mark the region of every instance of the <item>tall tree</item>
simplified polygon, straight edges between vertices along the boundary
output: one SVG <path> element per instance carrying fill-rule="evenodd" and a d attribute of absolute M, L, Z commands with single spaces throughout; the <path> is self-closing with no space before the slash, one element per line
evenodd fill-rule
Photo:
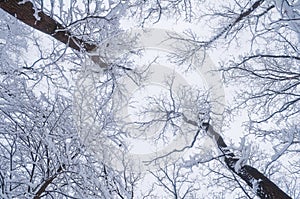
<path fill-rule="evenodd" d="M 43 32 L 78 51 L 90 51 L 96 46 L 84 41 L 78 36 L 71 35 L 67 28 L 52 18 L 55 14 L 58 21 L 59 16 L 64 17 L 62 11 L 57 15 L 53 11 L 51 17 L 37 10 L 38 2 L 6 1 L 0 1 L 0 7 L 11 14 L 11 17 L 1 10 L 0 15 L 1 30 L 0 37 L 1 58 L 0 69 L 0 153 L 0 198 L 101 198 L 128 197 L 130 193 L 130 180 L 124 182 L 119 173 L 117 173 L 108 166 L 95 160 L 80 142 L 73 116 L 73 102 L 69 91 L 73 89 L 70 85 L 72 75 L 65 64 L 65 69 L 60 66 L 62 59 L 72 60 L 68 64 L 73 66 L 72 71 L 77 71 L 78 57 L 68 54 L 66 48 L 54 43 L 49 42 L 46 50 L 40 45 L 40 41 L 29 28 L 14 20 L 16 17 L 34 28 Z M 94 11 L 93 16 L 97 22 L 106 19 L 97 15 L 98 10 Z M 80 20 L 74 16 L 74 25 L 80 26 Z M 87 14 L 85 11 L 77 17 L 81 17 Z M 84 16 L 87 21 L 92 16 Z M 79 36 L 84 37 L 85 31 Z M 29 51 L 29 56 L 23 57 Z"/>
<path fill-rule="evenodd" d="M 297 166 L 299 159 L 294 157 L 299 151 L 299 129 L 296 118 L 299 112 L 299 39 L 299 1 L 266 1 L 262 0 L 252 1 L 232 1 L 220 3 L 201 1 L 201 4 L 191 1 L 178 0 L 170 2 L 161 1 L 151 2 L 134 1 L 133 5 L 139 10 L 145 21 L 156 22 L 165 16 L 170 16 L 174 13 L 189 21 L 195 21 L 201 24 L 210 24 L 210 34 L 204 34 L 190 30 L 186 32 L 185 38 L 178 35 L 171 35 L 171 37 L 188 43 L 185 49 L 179 48 L 174 54 L 175 62 L 179 64 L 190 63 L 197 58 L 197 52 L 202 50 L 218 54 L 222 58 L 220 66 L 226 82 L 233 87 L 240 84 L 244 85 L 237 90 L 238 94 L 237 99 L 231 105 L 230 115 L 234 115 L 234 110 L 238 112 L 244 109 L 249 109 L 249 133 L 247 137 L 257 139 L 262 138 L 262 141 L 272 145 L 274 153 L 268 154 L 269 160 L 261 170 L 268 175 L 272 175 L 272 167 L 276 167 L 283 172 L 288 172 L 291 176 L 299 174 Z M 227 167 L 237 174 L 251 186 L 256 187 L 244 176 L 233 169 L 233 165 L 238 165 L 234 154 L 228 150 L 223 138 L 219 137 L 217 144 L 222 152 L 227 151 L 231 157 L 224 158 Z M 263 193 L 258 189 L 256 194 L 263 198 L 284 198 L 289 196 L 280 196 L 280 190 L 274 187 L 274 189 L 265 187 L 267 194 Z M 249 168 L 249 172 L 241 171 L 250 174 L 260 176 L 260 172 Z M 288 171 L 282 165 L 287 165 L 293 172 Z M 285 158 L 291 158 L 291 163 L 286 163 Z M 299 193 L 292 192 L 297 199 Z M 230 54 L 238 48 L 238 53 Z M 291 182 L 297 178 L 291 177 Z"/>
<path fill-rule="evenodd" d="M 197 16 L 197 2 L 177 0 L 169 2 L 157 1 L 131 1 L 130 9 L 136 9 L 134 13 L 145 16 L 142 25 L 152 18 L 157 23 L 162 16 L 176 13 L 179 17 L 183 15 L 186 20 L 191 21 L 197 18 L 204 19 L 208 16 L 213 21 L 217 21 L 213 36 L 205 41 L 198 41 L 194 34 L 188 34 L 191 45 L 186 49 L 178 49 L 176 56 L 177 63 L 189 62 L 193 57 L 194 53 L 201 49 L 207 50 L 218 45 L 223 41 L 228 46 L 234 45 L 233 41 L 241 41 L 239 34 L 243 33 L 251 38 L 250 45 L 246 44 L 247 56 L 241 56 L 240 61 L 228 60 L 222 67 L 226 78 L 236 83 L 244 79 L 251 80 L 251 87 L 241 93 L 241 100 L 235 109 L 248 106 L 257 111 L 260 115 L 252 115 L 250 122 L 252 135 L 271 138 L 273 143 L 280 142 L 274 146 L 276 153 L 266 165 L 266 172 L 280 157 L 299 152 L 299 132 L 295 123 L 295 119 L 299 111 L 297 107 L 299 100 L 298 90 L 299 74 L 299 53 L 297 36 L 299 39 L 299 3 L 284 1 L 269 1 L 259 0 L 254 2 L 250 1 L 230 2 L 226 5 L 218 7 L 211 6 L 210 13 L 202 9 L 203 16 Z M 116 14 L 121 3 L 114 5 L 114 8 L 103 11 L 107 15 L 104 17 L 95 11 L 86 10 L 86 16 L 68 21 L 73 16 L 59 22 L 59 18 L 55 15 L 53 4 L 50 11 L 43 7 L 43 2 L 39 6 L 36 1 L 1 0 L 0 7 L 6 12 L 28 25 L 54 38 L 75 50 L 90 52 L 96 49 L 101 41 L 93 38 L 93 31 L 97 30 L 96 26 L 89 30 L 84 29 L 91 23 L 100 23 L 104 28 L 109 27 L 109 23 L 115 23 L 121 14 Z M 65 195 L 64 184 L 74 181 L 80 188 L 77 193 L 83 195 L 83 186 L 87 176 L 75 176 L 84 180 L 76 180 L 67 173 L 81 174 L 74 161 L 81 161 L 78 154 L 68 154 L 66 158 L 67 163 L 58 159 L 52 167 L 44 165 L 40 169 L 43 175 L 39 174 L 34 174 L 36 162 L 43 162 L 50 164 L 55 153 L 47 147 L 60 139 L 56 137 L 48 140 L 51 144 L 42 142 L 41 138 L 28 138 L 20 136 L 12 137 L 15 133 L 13 129 L 8 138 L 5 133 L 2 138 L 6 140 L 3 149 L 10 162 L 14 162 L 14 156 L 22 151 L 15 152 L 15 146 L 30 146 L 31 154 L 27 162 L 34 162 L 33 166 L 28 168 L 21 163 L 27 160 L 18 161 L 15 165 L 20 165 L 26 170 L 31 170 L 31 181 L 23 184 L 28 187 L 27 195 L 39 198 L 43 196 L 59 194 Z M 196 133 L 193 144 L 197 141 L 200 132 L 205 132 L 214 139 L 219 150 L 218 155 L 202 163 L 221 159 L 233 174 L 239 176 L 245 183 L 251 187 L 253 192 L 262 198 L 291 198 L 267 177 L 267 173 L 261 173 L 255 168 L 244 163 L 243 157 L 238 157 L 225 142 L 220 132 L 216 132 L 210 124 L 201 117 L 198 121 L 194 121 L 187 117 L 185 112 L 179 112 L 175 104 L 166 105 L 163 99 L 157 99 L 160 101 L 152 101 L 147 108 L 155 105 L 154 109 L 147 109 L 152 111 L 161 106 L 162 114 L 166 116 L 166 121 L 159 118 L 153 122 L 163 122 L 176 126 L 175 119 L 180 119 L 194 128 Z M 131 188 L 123 188 L 116 176 L 108 176 L 105 166 L 100 168 L 99 177 L 105 177 L 96 185 L 91 186 L 96 180 L 90 182 L 91 187 L 87 194 L 102 197 L 113 197 L 112 192 L 121 197 L 133 197 L 133 187 L 136 180 L 132 180 Z M 162 168 L 163 174 L 152 173 L 165 188 L 175 197 L 181 197 L 180 189 L 176 184 L 176 179 L 180 174 L 173 179 L 169 178 L 168 169 Z M 284 120 L 283 128 L 276 130 L 265 130 L 257 124 L 274 120 L 280 121 Z M 25 189 L 20 185 L 14 185 L 2 176 L 2 194 L 10 194 L 18 188 Z M 22 130 L 27 123 L 20 125 L 18 113 L 14 117 L 4 112 L 4 116 Z M 3 169 L 10 172 L 9 180 L 13 177 L 12 173 L 23 172 L 11 164 L 10 168 Z M 95 56 L 91 58 L 101 66 L 109 68 L 107 64 L 102 62 L 102 58 Z M 96 191 L 103 181 L 107 190 Z M 247 197 L 250 196 L 237 179 L 236 181 Z M 39 185 L 32 182 L 35 175 L 39 178 Z M 206 107 L 197 107 L 197 114 Z M 171 183 L 170 187 L 164 183 L 165 178 Z M 183 40 L 176 35 L 171 35 L 171 37 Z M 188 193 L 196 192 L 188 187 Z M 174 109 L 168 111 L 165 107 L 173 107 Z M 198 104 L 196 99 L 189 104 Z M 10 188 L 4 188 L 7 181 Z M 59 121 L 60 117 L 59 113 L 55 118 Z M 46 154 L 42 159 L 38 156 L 42 154 Z M 19 194 L 27 192 L 20 189 Z M 188 182 L 189 178 L 185 178 L 183 182 Z M 16 113 L 21 108 L 16 106 Z M 198 160 L 191 167 L 202 161 Z M 38 123 L 31 118 L 33 124 Z M 3 124 L 4 128 L 11 124 Z M 67 144 L 67 139 L 62 143 Z M 294 171 L 298 170 L 293 165 Z M 67 152 L 61 152 L 64 156 Z M 107 176 L 112 177 L 108 181 Z M 88 21 L 94 19 L 99 21 Z M 70 194 L 68 197 L 75 197 Z M 59 110 L 64 110 L 60 106 Z M 292 123 L 288 126 L 284 124 Z M 33 144 L 28 140 L 33 140 Z M 124 180 L 126 185 L 126 175 Z M 122 196 L 123 192 L 127 196 Z M 40 136 L 44 134 L 36 134 Z M 8 193 L 5 189 L 9 189 Z"/>

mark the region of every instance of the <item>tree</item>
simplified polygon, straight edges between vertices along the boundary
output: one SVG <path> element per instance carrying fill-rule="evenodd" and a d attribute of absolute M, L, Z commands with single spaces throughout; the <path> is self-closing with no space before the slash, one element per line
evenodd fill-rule
<path fill-rule="evenodd" d="M 60 67 L 62 59 L 67 58 L 72 66 L 73 72 L 77 70 L 76 65 L 76 55 L 69 55 L 66 47 L 58 45 L 54 42 L 52 47 L 50 41 L 44 50 L 37 35 L 32 35 L 32 31 L 13 19 L 16 14 L 35 28 L 39 27 L 40 30 L 44 30 L 54 38 L 67 43 L 77 50 L 81 49 L 76 42 L 82 44 L 80 39 L 71 39 L 66 31 L 58 33 L 47 28 L 63 28 L 60 24 L 48 16 L 40 14 L 42 19 L 45 19 L 46 23 L 42 24 L 35 23 L 33 3 L 27 2 L 23 4 L 19 1 L 1 1 L 0 6 L 16 12 L 12 18 L 1 10 L 1 52 L 0 115 L 1 119 L 0 130 L 0 149 L 1 153 L 0 174 L 0 198 L 102 198 L 127 197 L 130 193 L 130 185 L 120 179 L 120 175 L 106 165 L 95 160 L 79 141 L 77 130 L 74 122 L 70 89 L 71 75 L 69 69 Z M 84 47 L 87 51 L 93 47 L 87 43 Z M 28 55 L 32 60 L 24 56 L 29 49 L 32 53 Z M 104 18 L 95 16 L 96 21 Z"/>
<path fill-rule="evenodd" d="M 250 135 L 269 139 L 274 148 L 275 153 L 265 167 L 265 172 L 269 172 L 270 166 L 275 165 L 282 170 L 286 170 L 279 165 L 285 162 L 276 163 L 279 158 L 289 157 L 291 153 L 299 153 L 299 132 L 295 118 L 298 112 L 297 103 L 298 103 L 299 61 L 299 2 L 293 1 L 267 1 L 259 0 L 254 2 L 250 1 L 228 2 L 216 6 L 211 2 L 201 5 L 204 9 L 200 8 L 198 12 L 189 13 L 192 4 L 194 7 L 194 11 L 198 9 L 197 5 L 186 1 L 177 1 L 167 4 L 163 1 L 156 1 L 156 3 L 150 4 L 145 3 L 141 9 L 143 12 L 150 11 L 144 14 L 146 20 L 159 20 L 164 14 L 168 14 L 173 10 L 168 8 L 176 4 L 176 12 L 187 14 L 189 19 L 200 20 L 207 20 L 211 24 L 217 24 L 212 26 L 213 36 L 206 40 L 201 38 L 206 38 L 202 35 L 197 35 L 191 31 L 187 33 L 188 39 L 183 38 L 176 35 L 171 36 L 180 40 L 186 40 L 191 44 L 185 49 L 178 49 L 174 57 L 177 63 L 190 62 L 196 52 L 203 49 L 208 51 L 220 45 L 224 46 L 224 62 L 221 66 L 226 81 L 236 84 L 243 84 L 245 89 L 238 90 L 239 92 L 238 100 L 234 102 L 234 110 L 241 110 L 241 108 L 249 108 L 250 112 L 249 126 L 250 128 Z M 231 51 L 236 46 L 234 42 L 238 43 L 237 47 L 244 50 L 238 53 L 238 56 L 229 55 L 234 58 L 227 58 L 228 54 L 225 50 Z M 274 121 L 278 126 L 266 130 L 264 123 Z M 297 173 L 298 169 L 294 166 L 300 161 L 292 159 L 292 163 L 287 166 Z M 284 198 L 284 196 L 272 195 L 274 196 L 264 196 L 257 194 L 263 198 Z M 221 146 L 228 146 L 220 139 L 218 145 L 222 150 L 227 149 Z M 232 168 L 231 160 L 225 158 L 228 167 Z M 245 34 L 248 38 L 245 43 L 243 40 Z"/>
<path fill-rule="evenodd" d="M 299 72 L 297 63 L 299 63 L 298 51 L 299 25 L 299 3 L 285 1 L 267 2 L 263 0 L 254 1 L 225 2 L 226 5 L 215 7 L 209 1 L 207 12 L 200 8 L 202 15 L 197 15 L 197 3 L 192 1 L 157 1 L 133 1 L 128 3 L 130 9 L 144 18 L 141 24 L 146 25 L 148 20 L 154 19 L 158 23 L 162 16 L 176 14 L 180 18 L 184 12 L 184 19 L 191 21 L 198 19 L 203 20 L 207 17 L 217 23 L 214 27 L 214 36 L 205 41 L 198 40 L 194 33 L 190 32 L 187 33 L 189 45 L 187 49 L 180 49 L 173 56 L 178 64 L 182 64 L 193 59 L 196 52 L 203 49 L 207 51 L 221 44 L 230 50 L 234 45 L 234 41 L 240 42 L 242 33 L 251 38 L 249 44 L 245 44 L 245 54 L 240 57 L 227 60 L 221 67 L 226 79 L 237 83 L 252 80 L 249 87 L 241 92 L 240 101 L 232 111 L 247 107 L 258 112 L 250 117 L 250 135 L 259 136 L 270 139 L 276 152 L 270 161 L 265 164 L 264 174 L 253 167 L 245 164 L 245 156 L 238 157 L 226 143 L 220 133 L 215 131 L 210 122 L 210 110 L 201 99 L 202 95 L 197 95 L 189 101 L 182 102 L 182 98 L 174 100 L 170 87 L 171 101 L 167 102 L 162 99 L 153 98 L 145 112 L 155 111 L 160 113 L 159 118 L 153 118 L 152 123 L 162 122 L 175 127 L 178 119 L 191 126 L 194 131 L 194 140 L 188 148 L 193 148 L 200 135 L 206 134 L 215 139 L 217 147 L 219 151 L 216 156 L 199 157 L 190 163 L 189 168 L 199 163 L 206 164 L 213 161 L 222 160 L 232 175 L 237 186 L 250 198 L 249 191 L 237 176 L 252 188 L 253 193 L 263 198 L 291 198 L 270 180 L 272 169 L 276 166 L 281 170 L 286 170 L 278 163 L 278 159 L 290 154 L 299 152 L 299 131 L 295 122 L 297 114 Z M 18 0 L 0 1 L 0 7 L 4 10 L 30 26 L 43 32 L 66 44 L 75 50 L 91 52 L 97 48 L 101 40 L 97 36 L 104 38 L 118 29 L 116 23 L 125 14 L 124 9 L 119 8 L 124 3 L 112 2 L 109 9 L 91 11 L 92 7 L 90 3 L 85 7 L 86 16 L 76 14 L 66 17 L 66 13 L 60 10 L 60 18 L 55 12 L 54 0 L 52 1 L 50 11 L 43 7 L 43 2 L 28 1 L 20 4 Z M 53 175 L 47 174 L 46 180 L 34 189 L 27 184 L 29 197 L 34 193 L 37 198 L 45 194 L 49 194 L 46 189 L 54 185 L 54 181 L 60 173 L 65 173 L 67 166 L 63 162 L 52 169 Z M 116 185 L 112 179 L 111 183 L 106 184 L 107 193 L 100 195 L 106 197 L 114 197 L 110 195 L 113 191 L 122 197 L 133 197 L 133 187 L 129 195 L 123 196 L 119 191 L 122 185 L 117 183 L 116 188 L 110 188 Z M 14 138 L 7 138 L 3 145 L 4 149 L 10 146 L 7 156 L 12 157 L 16 147 L 23 144 L 16 144 L 18 139 L 24 140 L 21 135 Z M 160 183 L 176 197 L 180 196 L 176 187 L 170 188 L 162 181 L 169 176 L 166 168 L 161 175 L 153 173 Z M 186 102 L 195 106 L 190 109 L 196 110 L 196 116 L 191 119 L 185 111 L 180 111 L 179 107 Z M 265 130 L 259 125 L 264 122 L 275 121 L 282 121 L 276 130 Z M 48 148 L 49 143 L 41 144 L 43 149 L 33 147 L 35 154 L 49 154 L 45 157 L 53 157 Z M 110 68 L 109 64 L 103 62 L 102 56 L 91 56 L 92 60 L 105 68 Z M 97 33 L 96 23 L 100 23 L 104 27 L 109 27 L 104 37 Z M 297 166 L 290 164 L 291 172 L 298 176 Z M 68 155 L 68 161 L 74 161 L 78 155 Z M 296 186 L 294 190 L 287 190 L 296 197 L 298 193 Z M 195 196 L 198 190 L 188 189 L 188 193 Z M 57 187 L 63 187 L 64 179 L 57 181 Z M 104 177 L 103 182 L 107 182 L 107 172 L 103 166 Z M 175 35 L 169 35 L 173 38 L 181 40 L 188 40 Z M 121 65 L 120 69 L 125 71 L 133 69 Z M 146 130 L 150 128 L 142 122 L 141 126 Z M 110 73 L 107 83 L 116 74 Z M 168 178 L 173 186 L 177 180 Z M 53 81 L 54 86 L 61 87 L 60 83 Z M 75 182 L 78 186 L 86 180 Z M 108 111 L 102 114 L 106 116 L 112 113 Z M 174 166 L 174 172 L 182 169 Z M 86 194 L 98 194 L 96 190 Z M 186 92 L 187 96 L 193 96 L 193 93 Z M 71 8 L 76 10 L 76 2 Z M 33 156 L 34 162 L 40 160 Z M 52 143 L 60 139 L 53 138 Z M 44 170 L 51 168 L 47 164 Z M 95 186 L 95 181 L 91 181 L 91 185 Z M 23 169 L 16 169 L 17 174 Z M 80 174 L 77 169 L 73 174 Z M 182 182 L 189 182 L 188 177 Z M 79 189 L 81 195 L 85 190 Z M 61 195 L 66 192 L 58 190 Z M 19 164 L 28 161 L 23 159 Z M 39 141 L 38 137 L 31 140 Z M 104 18 L 101 12 L 107 14 Z M 4 128 L 10 124 L 3 124 Z M 299 158 L 292 161 L 299 162 Z M 35 71 L 34 66 L 29 68 Z M 64 110 L 61 106 L 58 110 Z M 60 118 L 59 114 L 54 118 Z M 66 124 L 69 128 L 72 124 Z M 30 123 L 22 120 L 25 124 Z M 16 112 L 21 108 L 17 107 Z M 284 66 L 288 63 L 289 67 Z M 19 191 L 23 193 L 27 191 Z"/>
<path fill-rule="evenodd" d="M 53 101 L 47 101 L 37 97 L 27 88 L 23 78 L 19 77 L 14 78 L 1 83 L 1 143 L 0 147 L 1 153 L 1 198 L 21 198 L 64 197 L 70 198 L 87 197 L 99 198 L 104 197 L 108 198 L 114 193 L 109 193 L 108 190 L 114 192 L 118 183 L 113 180 L 114 176 L 113 172 L 104 171 L 104 166 L 98 163 L 86 152 L 82 148 L 72 120 L 70 100 L 58 95 Z M 105 179 L 114 182 L 114 184 L 105 184 Z M 120 190 L 118 194 L 124 194 Z"/>

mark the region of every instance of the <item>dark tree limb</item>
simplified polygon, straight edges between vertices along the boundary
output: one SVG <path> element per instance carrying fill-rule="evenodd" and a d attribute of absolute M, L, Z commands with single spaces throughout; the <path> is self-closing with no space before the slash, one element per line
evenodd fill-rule
<path fill-rule="evenodd" d="M 34 198 L 32 199 L 40 199 L 42 194 L 46 191 L 47 188 L 53 181 L 58 175 L 58 174 L 62 172 L 65 166 L 64 164 L 60 166 L 59 167 L 56 172 L 57 172 L 57 173 L 45 180 L 38 190 L 35 194 Z"/>
<path fill-rule="evenodd" d="M 45 181 L 35 195 L 33 199 L 40 199 L 42 194 L 46 191 L 46 189 L 53 181 L 56 177 L 58 175 L 55 175 L 51 177 L 46 180 Z"/>
<path fill-rule="evenodd" d="M 265 0 L 259 0 L 257 1 L 248 9 L 244 12 L 242 12 L 239 16 L 233 23 L 231 26 L 233 26 L 238 23 L 243 19 L 248 16 L 260 6 L 264 1 Z"/>
<path fill-rule="evenodd" d="M 206 129 L 210 136 L 214 138 L 216 142 L 218 147 L 224 155 L 225 159 L 225 162 L 228 168 L 245 181 L 251 188 L 255 189 L 256 195 L 263 199 L 292 199 L 275 184 L 268 178 L 265 176 L 255 168 L 251 166 L 247 165 L 241 165 L 241 167 L 237 172 L 236 167 L 235 167 L 239 160 L 240 159 L 233 154 L 228 148 L 228 147 L 219 133 L 216 132 L 211 125 L 207 124 L 207 128 Z"/>
<path fill-rule="evenodd" d="M 203 43 L 210 44 L 214 42 L 218 39 L 223 35 L 225 34 L 225 38 L 230 31 L 233 27 L 240 23 L 242 23 L 242 19 L 243 20 L 248 17 L 254 12 L 263 4 L 265 0 L 258 0 L 252 4 L 251 7 L 244 11 L 240 13 L 234 21 L 224 27 L 222 31 L 216 35 L 210 40 Z M 271 6 L 265 10 L 262 15 L 266 13 L 270 10 L 276 6 L 273 5 Z"/>
<path fill-rule="evenodd" d="M 0 8 L 18 19 L 31 27 L 51 36 L 60 41 L 64 43 L 68 46 L 76 50 L 81 51 L 79 50 L 91 51 L 97 47 L 96 45 L 90 44 L 83 40 L 73 36 L 64 26 L 56 21 L 52 18 L 41 11 L 38 12 L 39 21 L 34 15 L 35 13 L 34 5 L 31 2 L 21 3 L 20 4 L 21 0 L 0 0 Z"/>

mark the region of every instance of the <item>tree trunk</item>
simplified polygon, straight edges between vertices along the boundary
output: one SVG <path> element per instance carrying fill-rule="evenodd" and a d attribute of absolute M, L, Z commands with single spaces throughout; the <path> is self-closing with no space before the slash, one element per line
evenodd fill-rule
<path fill-rule="evenodd" d="M 97 47 L 96 45 L 88 43 L 78 38 L 73 36 L 65 27 L 41 11 L 38 12 L 39 21 L 35 18 L 35 10 L 33 5 L 31 2 L 21 3 L 20 4 L 21 0 L 0 0 L 0 7 L 5 11 L 18 19 L 28 25 L 42 32 L 47 34 L 64 43 L 68 46 L 74 49 L 79 51 L 83 49 L 86 51 L 91 51 Z"/>
<path fill-rule="evenodd" d="M 248 165 L 242 165 L 240 169 L 237 172 L 235 167 L 239 159 L 228 149 L 228 147 L 224 141 L 220 134 L 215 131 L 214 130 L 212 126 L 208 124 L 207 129 L 207 133 L 214 138 L 216 142 L 218 147 L 224 155 L 225 159 L 225 162 L 228 168 L 240 177 L 251 187 L 255 190 L 257 196 L 258 196 L 263 199 L 292 199 L 275 184 L 269 179 L 261 173 L 256 169 Z"/>

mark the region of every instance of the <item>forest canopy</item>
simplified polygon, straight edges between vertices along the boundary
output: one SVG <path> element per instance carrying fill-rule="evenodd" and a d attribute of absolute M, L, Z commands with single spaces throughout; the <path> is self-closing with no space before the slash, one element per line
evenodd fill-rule
<path fill-rule="evenodd" d="M 299 127 L 300 77 L 300 0 L 241 0 L 237 1 L 151 0 L 69 0 L 0 0 L 0 183 L 0 198 L 199 198 L 266 198 L 271 199 L 300 198 L 300 131 Z"/>

